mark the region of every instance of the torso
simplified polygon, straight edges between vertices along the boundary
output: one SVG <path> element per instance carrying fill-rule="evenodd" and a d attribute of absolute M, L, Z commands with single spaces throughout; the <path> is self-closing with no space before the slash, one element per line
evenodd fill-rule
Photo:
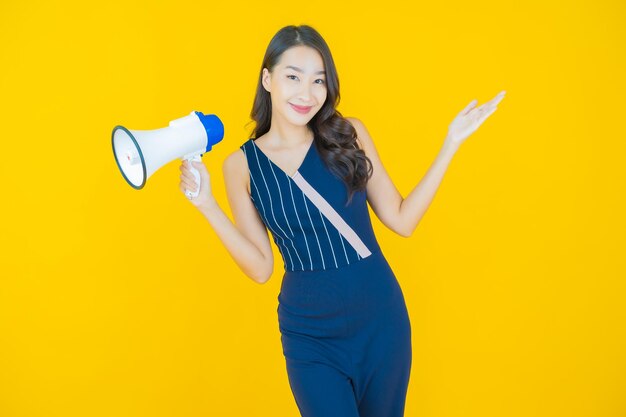
<path fill-rule="evenodd" d="M 309 142 L 301 162 L 295 159 L 295 151 L 282 150 L 273 154 L 285 158 L 290 155 L 299 163 L 292 173 L 279 166 L 250 138 L 239 146 L 247 163 L 247 172 L 251 190 L 250 199 L 265 226 L 271 235 L 282 256 L 286 271 L 320 271 L 346 267 L 366 257 L 368 252 L 373 253 L 380 250 L 370 221 L 365 190 L 355 192 L 352 201 L 347 205 L 348 190 L 343 180 L 330 170 L 318 151 L 317 142 Z"/>

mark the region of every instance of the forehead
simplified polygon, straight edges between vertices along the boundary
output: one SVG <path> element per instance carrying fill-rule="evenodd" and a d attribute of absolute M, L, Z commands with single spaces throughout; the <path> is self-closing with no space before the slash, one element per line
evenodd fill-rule
<path fill-rule="evenodd" d="M 318 74 L 324 72 L 324 63 L 321 54 L 315 49 L 305 46 L 296 46 L 288 49 L 283 53 L 279 62 L 279 68 L 283 70 L 292 70 L 297 72 L 312 73 Z"/>

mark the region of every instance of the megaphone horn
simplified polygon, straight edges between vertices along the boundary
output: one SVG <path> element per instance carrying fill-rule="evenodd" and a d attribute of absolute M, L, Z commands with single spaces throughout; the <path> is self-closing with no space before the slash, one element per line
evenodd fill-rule
<path fill-rule="evenodd" d="M 190 161 L 200 161 L 203 154 L 210 151 L 213 145 L 221 141 L 224 135 L 224 126 L 220 119 L 214 114 L 205 115 L 197 111 L 192 111 L 189 115 L 171 121 L 168 127 L 152 130 L 131 130 L 121 125 L 115 126 L 112 132 L 112 144 L 115 160 L 125 180 L 134 188 L 138 190 L 143 188 L 148 178 L 157 170 L 165 164 L 176 158 L 181 158 L 189 161 L 190 169 L 194 176 L 198 187 L 195 192 L 187 191 L 187 197 L 192 198 L 197 196 L 200 189 L 201 179 L 199 171 L 192 165 Z"/>

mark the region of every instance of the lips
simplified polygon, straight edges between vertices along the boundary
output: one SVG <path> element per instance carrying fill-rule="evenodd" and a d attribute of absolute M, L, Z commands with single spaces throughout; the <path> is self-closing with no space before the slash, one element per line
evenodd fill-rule
<path fill-rule="evenodd" d="M 305 107 L 301 106 L 298 106 L 291 103 L 288 103 L 298 112 L 304 114 L 309 112 L 312 107 L 312 106 Z"/>

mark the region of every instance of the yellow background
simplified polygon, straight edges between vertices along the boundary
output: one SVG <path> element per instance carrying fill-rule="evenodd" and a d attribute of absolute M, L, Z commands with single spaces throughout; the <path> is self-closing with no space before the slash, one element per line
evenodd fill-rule
<path fill-rule="evenodd" d="M 157 129 L 193 110 L 217 114 L 225 124 L 225 139 L 204 156 L 217 200 L 230 217 L 221 170 L 222 160 L 249 137 L 252 100 L 265 48 L 276 31 L 287 24 L 310 24 L 320 31 L 331 48 L 341 81 L 341 113 L 364 121 L 396 186 L 405 197 L 422 178 L 439 151 L 452 118 L 475 97 L 481 105 L 502 89 L 508 92 L 495 113 L 464 143 L 453 159 L 431 207 L 409 240 L 394 234 L 373 217 L 376 233 L 403 289 L 412 321 L 413 361 L 406 416 L 566 416 L 626 416 L 625 191 L 624 153 L 626 8 L 621 1 L 433 2 L 221 2 L 194 1 L 0 2 L 0 93 L 2 140 L 2 188 L 0 288 L 0 416 L 298 416 L 282 356 L 276 311 L 283 266 L 275 245 L 276 273 L 266 285 L 257 285 L 240 271 L 204 218 L 179 191 L 179 162 L 173 161 L 155 173 L 141 192 L 127 185 L 114 162 L 110 135 L 117 123 L 133 129 Z"/>

